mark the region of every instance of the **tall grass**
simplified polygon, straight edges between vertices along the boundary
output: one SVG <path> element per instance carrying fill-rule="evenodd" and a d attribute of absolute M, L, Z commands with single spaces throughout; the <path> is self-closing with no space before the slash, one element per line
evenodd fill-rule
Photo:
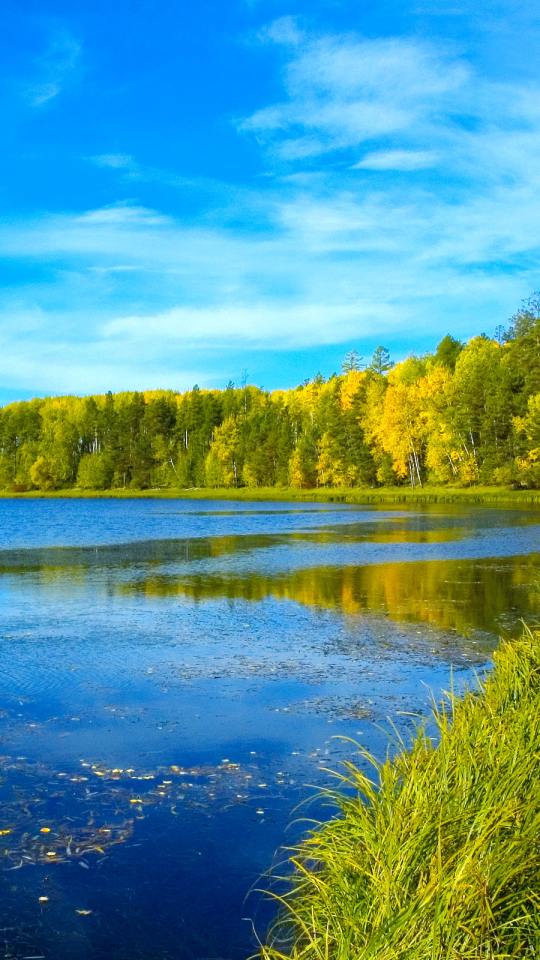
<path fill-rule="evenodd" d="M 435 960 L 465 958 L 530 957 L 540 955 L 540 632 L 526 632 L 518 642 L 504 643 L 495 655 L 495 668 L 475 693 L 469 693 L 434 711 L 440 735 L 435 743 L 421 729 L 409 750 L 402 745 L 396 757 L 381 764 L 369 757 L 377 774 L 373 780 L 349 762 L 340 789 L 328 795 L 337 808 L 337 817 L 318 827 L 290 854 L 294 871 L 280 902 L 280 915 L 259 955 L 266 960 L 288 957 L 297 960 Z"/>
<path fill-rule="evenodd" d="M 488 504 L 494 506 L 507 503 L 519 505 L 540 505 L 540 489 L 512 490 L 507 487 L 473 487 L 463 488 L 428 486 L 413 489 L 404 485 L 395 487 L 365 488 L 325 487 L 306 489 L 278 487 L 236 488 L 167 488 L 140 490 L 126 488 L 103 490 L 85 490 L 78 488 L 48 491 L 38 490 L 19 492 L 0 490 L 0 499 L 189 499 L 206 500 L 257 501 L 339 502 L 354 504 L 420 504 L 439 503 Z"/>

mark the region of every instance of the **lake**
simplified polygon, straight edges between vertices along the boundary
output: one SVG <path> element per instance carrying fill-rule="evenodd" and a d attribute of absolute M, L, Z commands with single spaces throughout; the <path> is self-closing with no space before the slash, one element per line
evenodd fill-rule
<path fill-rule="evenodd" d="M 458 692 L 488 667 L 499 637 L 519 634 L 522 618 L 533 624 L 539 612 L 540 513 L 534 510 L 455 506 L 395 507 L 176 500 L 13 500 L 0 500 L 0 879 L 0 945 L 5 959 L 66 960 L 243 960 L 254 953 L 274 909 L 255 889 L 272 882 L 261 876 L 284 857 L 281 848 L 301 837 L 306 818 L 321 813 L 313 789 L 327 785 L 343 759 L 355 759 L 355 740 L 382 758 L 390 747 L 391 723 L 403 738 L 451 684 Z"/>

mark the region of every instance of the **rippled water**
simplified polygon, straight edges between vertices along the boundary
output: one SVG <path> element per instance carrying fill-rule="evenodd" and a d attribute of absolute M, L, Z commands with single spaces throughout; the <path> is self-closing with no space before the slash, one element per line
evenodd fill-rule
<path fill-rule="evenodd" d="M 180 501 L 0 500 L 0 882 L 0 949 L 6 958 L 121 960 L 243 959 L 256 950 L 252 924 L 262 936 L 272 908 L 250 891 L 273 861 L 280 846 L 301 834 L 296 806 L 329 778 L 324 768 L 354 754 L 351 736 L 382 757 L 389 745 L 382 728 L 390 719 L 406 737 L 414 715 L 426 713 L 432 693 L 469 682 L 486 666 L 499 635 L 512 635 L 538 616 L 539 512 L 455 507 L 398 508 Z"/>

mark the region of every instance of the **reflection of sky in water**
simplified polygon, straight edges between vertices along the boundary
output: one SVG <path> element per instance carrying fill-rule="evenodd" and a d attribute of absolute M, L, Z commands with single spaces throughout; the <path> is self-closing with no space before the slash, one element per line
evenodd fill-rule
<path fill-rule="evenodd" d="M 404 524 L 411 530 L 436 529 L 440 527 L 461 528 L 469 535 L 477 536 L 484 529 L 490 530 L 497 527 L 536 526 L 536 512 L 532 510 L 497 510 L 449 505 L 423 505 L 420 510 L 402 505 L 394 509 L 389 507 L 321 504 L 283 504 L 206 502 L 203 509 L 198 501 L 136 500 L 43 500 L 3 499 L 0 508 L 0 549 L 38 546 L 94 545 L 118 543 L 123 544 L 141 540 L 182 539 L 285 532 L 288 536 L 296 531 L 325 530 L 330 524 L 350 528 L 351 524 L 367 525 L 383 523 Z"/>
<path fill-rule="evenodd" d="M 327 782 L 321 767 L 350 754 L 351 747 L 331 735 L 351 735 L 382 756 L 388 743 L 378 726 L 389 716 L 406 733 L 412 713 L 426 712 L 431 692 L 449 687 L 451 663 L 458 690 L 486 661 L 499 633 L 516 633 L 520 617 L 536 617 L 540 526 L 535 511 L 439 507 L 386 509 L 323 505 L 230 504 L 186 501 L 13 501 L 0 501 L 0 704 L 2 829 L 0 861 L 7 956 L 106 958 L 243 958 L 251 952 L 250 926 L 240 919 L 255 910 L 243 904 L 244 895 L 271 861 L 306 785 Z"/>

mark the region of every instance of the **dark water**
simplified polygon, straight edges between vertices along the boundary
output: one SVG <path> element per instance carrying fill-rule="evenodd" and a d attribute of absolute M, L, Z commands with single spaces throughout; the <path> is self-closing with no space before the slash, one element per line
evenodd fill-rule
<path fill-rule="evenodd" d="M 431 691 L 437 696 L 452 683 L 459 690 L 486 666 L 499 635 L 512 636 L 538 616 L 539 512 L 452 507 L 400 509 L 182 501 L 0 501 L 0 547 L 0 954 L 7 958 L 43 957 L 47 960 L 197 960 L 204 957 L 243 960 L 257 949 L 253 928 L 262 936 L 272 910 L 257 894 L 247 895 L 274 860 L 277 848 L 302 834 L 296 806 L 312 794 L 307 786 L 328 783 L 326 768 L 355 753 L 342 737 L 356 738 L 382 758 L 389 746 L 383 728 L 389 718 L 406 737 L 414 715 L 428 712 Z"/>

